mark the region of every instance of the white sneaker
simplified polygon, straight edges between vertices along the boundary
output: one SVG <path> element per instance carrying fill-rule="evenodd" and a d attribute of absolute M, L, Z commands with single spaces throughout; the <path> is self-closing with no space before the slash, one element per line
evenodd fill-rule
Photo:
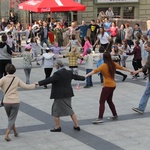
<path fill-rule="evenodd" d="M 117 120 L 118 118 L 118 116 L 113 116 L 106 119 L 110 120 Z"/>
<path fill-rule="evenodd" d="M 133 106 L 132 110 L 141 114 L 145 113 L 143 112 L 145 111 L 139 110 L 141 109 L 135 108 Z"/>
<path fill-rule="evenodd" d="M 99 119 L 97 119 L 94 121 L 91 122 L 94 124 L 103 123 L 103 120 L 98 118 Z"/>
<path fill-rule="evenodd" d="M 135 77 L 131 79 L 135 81 L 136 79 L 137 81 L 137 77 Z"/>

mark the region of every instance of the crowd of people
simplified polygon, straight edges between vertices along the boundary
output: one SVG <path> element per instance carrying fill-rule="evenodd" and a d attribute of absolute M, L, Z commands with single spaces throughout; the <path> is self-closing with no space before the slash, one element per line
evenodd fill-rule
<path fill-rule="evenodd" d="M 14 130 L 14 135 L 18 136 L 15 125 L 15 121 L 17 116 L 20 101 L 18 97 L 17 87 L 20 87 L 28 89 L 32 89 L 38 86 L 44 86 L 46 89 L 48 84 L 52 83 L 51 96 L 50 98 L 55 100 L 52 107 L 52 116 L 54 116 L 55 124 L 55 128 L 50 131 L 53 132 L 61 132 L 60 117 L 70 115 L 74 123 L 74 130 L 81 131 L 75 114 L 71 105 L 71 97 L 74 96 L 71 84 L 71 79 L 86 81 L 84 88 L 90 88 L 93 86 L 92 77 L 93 74 L 99 73 L 100 77 L 100 81 L 103 87 L 101 92 L 98 118 L 92 122 L 95 124 L 103 122 L 103 116 L 105 108 L 105 102 L 106 100 L 112 112 L 113 116 L 108 119 L 115 120 L 119 117 L 118 116 L 115 106 L 112 100 L 113 94 L 116 87 L 115 78 L 115 74 L 121 75 L 123 77 L 122 81 L 126 81 L 127 75 L 117 70 L 119 69 L 130 72 L 133 80 L 137 80 L 140 75 L 139 72 L 143 72 L 143 79 L 148 78 L 145 92 L 141 100 L 138 108 L 133 108 L 133 110 L 139 113 L 144 113 L 148 99 L 150 95 L 149 88 L 149 72 L 150 68 L 149 61 L 150 43 L 147 35 L 143 35 L 138 23 L 133 27 L 128 23 L 117 26 L 116 22 L 110 22 L 107 16 L 103 21 L 99 19 L 95 20 L 91 20 L 90 25 L 87 25 L 85 21 L 83 20 L 80 26 L 76 22 L 72 22 L 70 27 L 65 21 L 55 21 L 55 19 L 51 19 L 51 22 L 43 21 L 37 21 L 32 25 L 28 25 L 26 29 L 24 30 L 20 22 L 10 22 L 5 23 L 4 17 L 2 20 L 3 28 L 2 25 L 0 35 L 2 33 L 0 45 L 0 86 L 3 92 L 5 92 L 11 80 L 15 77 L 13 85 L 10 89 L 14 95 L 13 96 L 6 94 L 4 98 L 4 105 L 8 118 L 8 128 L 6 132 L 5 139 L 6 141 L 10 141 L 9 134 L 11 130 Z M 40 60 L 42 60 L 41 66 L 43 66 L 45 75 L 45 79 L 30 85 L 30 74 L 32 66 L 32 62 L 36 61 L 36 65 L 40 65 Z M 26 78 L 26 84 L 20 79 L 14 75 L 16 69 L 14 65 L 12 65 L 12 55 L 18 55 L 23 57 L 23 67 Z M 78 66 L 82 64 L 83 60 L 85 63 L 85 69 L 86 75 L 82 76 L 78 75 Z M 126 61 L 129 55 L 133 55 L 132 63 L 134 71 L 127 69 Z M 65 69 L 63 62 L 58 58 L 68 58 L 68 66 L 70 70 Z M 66 32 L 70 42 L 66 45 L 63 45 L 64 36 L 62 34 Z M 53 33 L 55 36 L 54 42 L 50 42 L 48 34 L 49 32 Z M 21 45 L 22 36 L 25 36 L 26 45 L 24 50 L 22 50 L 22 43 Z M 51 74 L 53 70 L 53 65 L 57 70 L 52 76 Z M 97 64 L 97 68 L 93 66 L 95 60 Z M 76 35 L 76 32 L 79 32 L 79 39 Z M 40 54 L 38 54 L 38 49 L 41 49 Z M 47 47 L 42 44 L 46 43 Z M 64 49 L 66 52 L 61 53 Z M 88 35 L 88 31 L 90 31 L 89 37 Z"/>

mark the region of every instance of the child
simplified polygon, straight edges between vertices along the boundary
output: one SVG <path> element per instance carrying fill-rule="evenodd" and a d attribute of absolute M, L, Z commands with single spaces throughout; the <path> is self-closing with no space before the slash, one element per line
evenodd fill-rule
<path fill-rule="evenodd" d="M 92 46 L 90 43 L 90 38 L 87 36 L 84 37 L 85 43 L 83 47 L 83 51 L 82 56 L 83 57 L 87 54 L 86 50 L 93 47 Z M 80 60 L 80 64 L 82 64 L 82 60 Z"/>
<path fill-rule="evenodd" d="M 54 42 L 53 46 L 50 48 L 52 49 L 54 54 L 60 54 L 60 51 L 64 50 L 64 48 L 58 47 L 58 43 L 56 42 Z"/>
<path fill-rule="evenodd" d="M 105 48 L 102 46 L 100 46 L 99 49 L 99 54 L 96 66 L 98 68 L 100 65 L 104 63 L 103 58 L 103 53 L 105 52 Z M 100 77 L 101 84 L 103 84 L 103 75 L 99 72 L 98 74 Z"/>
<path fill-rule="evenodd" d="M 63 58 L 68 57 L 69 61 L 69 67 L 73 73 L 78 75 L 78 59 L 83 59 L 79 52 L 77 52 L 77 48 L 76 47 L 72 47 L 71 52 L 69 52 L 65 55 L 62 57 L 65 57 Z M 77 89 L 80 89 L 79 83 L 77 81 Z"/>
<path fill-rule="evenodd" d="M 15 41 L 10 31 L 8 32 L 7 33 L 7 43 L 14 53 L 15 51 Z"/>
<path fill-rule="evenodd" d="M 23 56 L 23 66 L 26 78 L 26 84 L 30 84 L 30 76 L 32 65 L 32 61 L 36 60 L 34 59 L 32 59 L 32 55 L 30 43 L 29 45 L 28 43 L 25 47 L 25 51 L 23 52 L 21 56 Z"/>
<path fill-rule="evenodd" d="M 44 69 L 45 75 L 45 79 L 50 77 L 53 69 L 54 58 L 55 56 L 52 49 L 46 49 L 45 51 L 47 52 L 45 53 L 37 59 L 40 60 L 42 60 L 42 66 Z M 44 85 L 44 88 L 47 89 L 47 85 Z"/>
<path fill-rule="evenodd" d="M 69 52 L 65 55 L 62 57 L 65 57 L 63 58 L 68 57 L 69 61 L 69 67 L 72 71 L 74 74 L 78 74 L 78 61 L 77 63 L 78 59 L 82 59 L 82 57 L 78 51 L 77 53 L 77 48 L 76 47 L 72 47 L 71 52 Z"/>
<path fill-rule="evenodd" d="M 91 51 L 92 53 L 91 49 L 87 49 L 86 53 L 88 54 L 84 56 L 85 63 L 86 73 L 87 74 L 93 70 L 93 57 Z M 86 86 L 85 84 L 84 88 L 89 88 L 93 86 L 92 80 L 92 76 L 88 76 L 86 79 Z"/>
<path fill-rule="evenodd" d="M 39 44 L 37 43 L 37 39 L 34 37 L 32 37 L 30 43 L 32 50 L 33 58 L 37 58 L 38 56 L 38 52 Z M 36 64 L 39 65 L 41 65 L 38 63 L 38 59 L 36 59 Z"/>
<path fill-rule="evenodd" d="M 71 35 L 70 38 L 69 43 L 66 45 L 65 50 L 69 45 L 70 47 L 69 52 L 70 52 L 72 47 L 76 47 L 77 49 L 78 46 L 82 47 L 82 46 L 79 41 L 75 38 L 75 35 Z M 77 50 L 78 52 L 78 49 Z"/>

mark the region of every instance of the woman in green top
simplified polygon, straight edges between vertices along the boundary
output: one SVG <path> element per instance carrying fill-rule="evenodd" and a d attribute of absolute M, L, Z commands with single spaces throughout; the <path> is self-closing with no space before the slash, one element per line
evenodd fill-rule
<path fill-rule="evenodd" d="M 63 33 L 67 31 L 69 29 L 67 28 L 61 28 L 60 22 L 58 22 L 54 30 L 55 31 L 50 31 L 54 33 L 55 37 L 55 42 L 58 42 L 58 47 L 64 46 L 63 45 Z"/>

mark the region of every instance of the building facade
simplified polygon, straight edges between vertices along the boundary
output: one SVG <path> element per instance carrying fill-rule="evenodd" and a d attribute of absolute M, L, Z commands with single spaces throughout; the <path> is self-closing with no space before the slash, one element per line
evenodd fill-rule
<path fill-rule="evenodd" d="M 96 19 L 99 13 L 99 12 L 103 10 L 105 12 L 110 6 L 114 12 L 115 18 L 128 19 L 142 19 L 149 20 L 150 18 L 150 0 L 82 0 L 82 4 L 86 6 L 87 6 L 86 10 L 83 14 L 82 12 L 82 19 L 86 19 L 88 23 L 92 18 Z"/>
<path fill-rule="evenodd" d="M 107 7 L 111 7 L 114 13 L 115 17 L 115 18 L 128 19 L 129 19 L 150 20 L 150 0 L 74 0 L 86 6 L 86 11 L 82 12 L 69 12 L 68 15 L 65 13 L 60 14 L 54 13 L 54 15 L 62 17 L 62 19 L 65 15 L 67 20 L 68 19 L 69 21 L 74 20 L 80 22 L 82 21 L 80 20 L 85 20 L 89 23 L 91 19 L 96 19 L 100 11 L 103 10 L 104 12 L 109 8 Z M 29 21 L 29 12 L 27 11 L 18 10 L 18 4 L 26 0 L 0 0 L 0 15 L 1 19 L 3 16 L 7 20 L 9 16 L 9 12 L 12 11 L 18 15 L 19 21 L 21 21 L 23 23 L 28 23 Z M 47 15 L 42 15 L 42 18 L 40 14 L 38 14 L 37 17 L 33 17 L 37 19 L 45 19 L 43 18 Z"/>

